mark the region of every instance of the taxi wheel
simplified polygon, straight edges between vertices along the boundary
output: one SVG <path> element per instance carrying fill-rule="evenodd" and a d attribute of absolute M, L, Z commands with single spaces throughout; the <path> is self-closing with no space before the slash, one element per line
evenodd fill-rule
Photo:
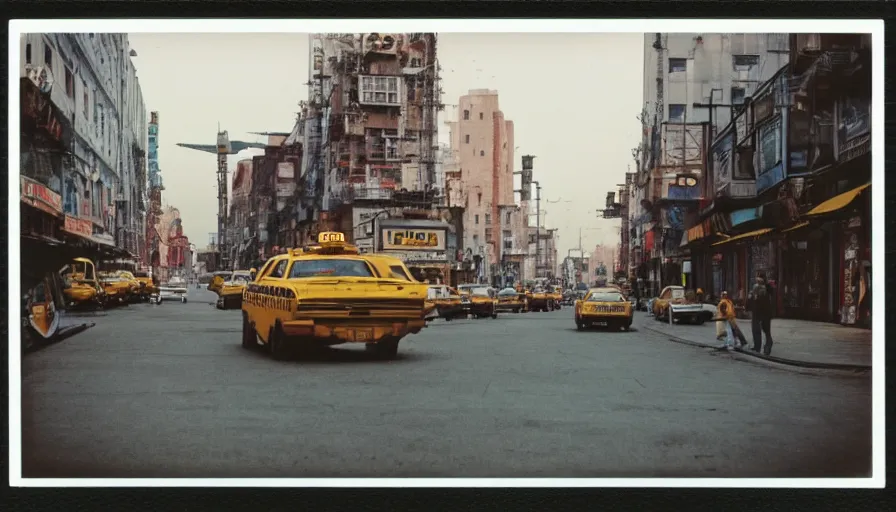
<path fill-rule="evenodd" d="M 578 320 L 576 320 L 576 324 L 577 330 L 582 331 L 585 329 L 585 324 Z"/>
<path fill-rule="evenodd" d="M 493 319 L 497 319 L 498 317 L 498 313 L 494 311 L 493 311 L 491 315 L 492 320 Z"/>
<path fill-rule="evenodd" d="M 286 360 L 289 354 L 285 336 L 279 323 L 272 328 L 268 344 L 269 351 L 272 358 L 279 361 Z"/>
<path fill-rule="evenodd" d="M 249 321 L 247 313 L 244 312 L 242 316 L 243 320 L 242 327 L 242 347 L 245 349 L 253 349 L 257 347 L 257 337 L 254 328 Z"/>
<path fill-rule="evenodd" d="M 366 350 L 373 353 L 377 358 L 384 359 L 390 359 L 396 357 L 398 349 L 399 339 L 387 338 L 375 343 L 365 344 Z"/>

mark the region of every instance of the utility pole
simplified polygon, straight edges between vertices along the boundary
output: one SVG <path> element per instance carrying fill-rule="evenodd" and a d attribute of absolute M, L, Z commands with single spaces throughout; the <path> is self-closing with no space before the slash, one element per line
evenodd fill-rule
<path fill-rule="evenodd" d="M 536 280 L 539 276 L 540 256 L 540 225 L 541 221 L 540 208 L 540 192 L 541 188 L 538 181 L 532 181 L 536 186 L 536 244 L 535 267 L 535 274 Z"/>

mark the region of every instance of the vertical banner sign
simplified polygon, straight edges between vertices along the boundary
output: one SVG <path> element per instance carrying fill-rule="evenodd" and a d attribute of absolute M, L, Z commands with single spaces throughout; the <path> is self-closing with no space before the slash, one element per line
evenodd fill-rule
<path fill-rule="evenodd" d="M 848 325 L 852 325 L 856 323 L 857 317 L 858 293 L 859 254 L 859 235 L 857 231 L 849 229 L 845 231 L 846 241 L 844 248 L 844 261 L 843 282 L 842 286 L 843 292 L 843 297 L 841 311 L 841 324 Z"/>

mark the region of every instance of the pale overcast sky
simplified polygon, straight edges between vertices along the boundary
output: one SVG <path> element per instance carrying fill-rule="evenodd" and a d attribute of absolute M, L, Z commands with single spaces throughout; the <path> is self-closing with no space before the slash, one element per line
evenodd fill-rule
<path fill-rule="evenodd" d="M 470 89 L 485 88 L 498 90 L 501 110 L 515 125 L 516 169 L 522 154 L 536 154 L 534 177 L 542 184 L 542 209 L 547 211 L 546 225 L 559 228 L 559 257 L 578 245 L 580 227 L 585 251 L 591 251 L 596 243 L 618 243 L 619 220 L 598 220 L 594 211 L 604 205 L 606 193 L 623 181 L 626 168 L 633 163 L 630 150 L 640 142 L 640 126 L 636 117 L 641 108 L 643 34 L 536 34 L 440 33 L 438 49 L 446 108 L 439 122 L 440 141 L 447 142 L 446 120 L 457 117 L 453 104 Z M 147 111 L 159 111 L 159 162 L 165 186 L 163 201 L 180 209 L 186 235 L 199 247 L 204 247 L 215 230 L 217 206 L 214 155 L 175 146 L 179 142 L 214 144 L 219 121 L 233 140 L 261 141 L 252 131 L 291 131 L 300 100 L 307 99 L 308 34 L 129 34 Z M 250 151 L 230 157 L 231 168 L 238 160 L 254 153 Z"/>

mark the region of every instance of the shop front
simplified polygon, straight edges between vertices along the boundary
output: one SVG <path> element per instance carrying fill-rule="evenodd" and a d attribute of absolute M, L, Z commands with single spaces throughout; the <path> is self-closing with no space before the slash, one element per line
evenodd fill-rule
<path fill-rule="evenodd" d="M 448 223 L 438 221 L 409 219 L 376 219 L 377 229 L 376 251 L 399 258 L 409 267 L 415 280 L 432 284 L 447 284 L 451 282 L 453 260 L 450 256 L 453 250 L 447 246 L 450 227 Z"/>
<path fill-rule="evenodd" d="M 781 298 L 781 317 L 815 321 L 831 321 L 833 313 L 830 307 L 829 269 L 834 252 L 832 248 L 832 237 L 828 226 L 811 225 L 805 221 L 782 232 L 783 238 L 779 243 L 781 264 L 782 271 L 780 277 L 779 294 Z"/>

